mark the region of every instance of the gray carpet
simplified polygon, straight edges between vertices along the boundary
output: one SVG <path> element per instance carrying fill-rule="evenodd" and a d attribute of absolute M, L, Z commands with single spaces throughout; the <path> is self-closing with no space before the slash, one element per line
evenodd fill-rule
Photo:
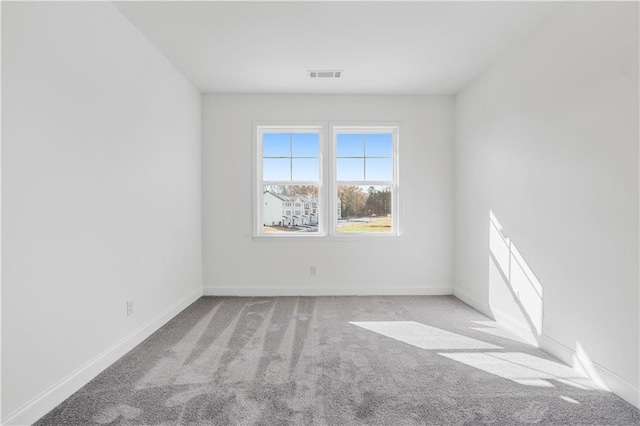
<path fill-rule="evenodd" d="M 640 412 L 620 398 L 596 388 L 594 384 L 537 349 L 523 343 L 496 324 L 453 297 L 347 297 L 201 298 L 179 315 L 35 424 L 40 425 L 353 425 L 507 425 L 528 424 L 563 425 L 640 425 Z"/>

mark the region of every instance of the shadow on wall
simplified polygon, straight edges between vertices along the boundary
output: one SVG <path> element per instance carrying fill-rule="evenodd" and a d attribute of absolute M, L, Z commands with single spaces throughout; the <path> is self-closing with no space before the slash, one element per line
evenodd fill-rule
<path fill-rule="evenodd" d="M 505 235 L 503 228 L 494 213 L 489 211 L 489 246 L 490 252 L 489 301 L 492 308 L 497 305 L 503 310 L 505 315 L 509 316 L 518 323 L 528 325 L 530 335 L 526 336 L 528 341 L 537 345 L 543 330 L 543 316 L 544 308 L 543 287 L 511 239 Z"/>
<path fill-rule="evenodd" d="M 489 210 L 489 307 L 498 321 L 506 320 L 519 325 L 519 335 L 527 342 L 539 347 L 544 327 L 544 291 L 542 285 L 514 243 L 504 230 L 500 222 L 492 210 Z M 595 365 L 579 341 L 575 343 L 571 364 L 574 369 L 587 376 L 599 386 L 609 390 L 596 370 Z"/>

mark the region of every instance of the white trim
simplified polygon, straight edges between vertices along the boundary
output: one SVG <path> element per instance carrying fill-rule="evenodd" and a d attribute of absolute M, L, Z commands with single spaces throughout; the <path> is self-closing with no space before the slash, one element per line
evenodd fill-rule
<path fill-rule="evenodd" d="M 540 347 L 539 339 L 542 335 L 538 335 L 536 331 L 531 329 L 529 325 L 518 320 L 500 310 L 494 309 L 493 315 L 494 315 L 496 321 L 505 328 L 518 336 L 527 343 L 535 347 Z M 538 337 L 534 337 L 535 334 Z"/>
<path fill-rule="evenodd" d="M 487 304 L 478 300 L 462 290 L 456 288 L 453 292 L 454 296 L 470 306 L 491 318 L 495 319 L 498 323 L 522 338 L 528 343 L 538 347 L 545 352 L 557 358 L 564 363 L 572 367 L 576 371 L 585 375 L 597 385 L 612 392 L 636 407 L 640 409 L 640 389 L 606 368 L 572 349 L 544 334 L 537 336 L 536 341 L 532 341 L 531 335 L 535 332 L 528 325 L 519 321 L 499 310 L 491 307 Z"/>
<path fill-rule="evenodd" d="M 453 293 L 454 296 L 466 304 L 492 319 L 495 319 L 492 311 L 488 304 L 481 302 L 467 293 L 457 288 L 454 288 Z"/>
<path fill-rule="evenodd" d="M 398 235 L 387 233 L 353 233 L 338 235 L 331 235 L 315 233 L 270 234 L 266 233 L 261 235 L 252 235 L 251 238 L 255 241 L 291 241 L 292 237 L 296 239 L 296 242 L 303 241 L 320 241 L 329 243 L 338 242 L 350 242 L 354 243 L 361 242 L 365 242 L 369 243 L 379 241 L 388 243 L 394 241 L 400 241 L 406 238 L 402 235 Z"/>
<path fill-rule="evenodd" d="M 640 408 L 640 389 L 606 368 L 571 349 L 559 342 L 543 334 L 540 339 L 540 348 L 588 377 L 599 386 L 617 395 L 637 408 Z"/>
<path fill-rule="evenodd" d="M 232 296 L 247 297 L 292 296 L 377 296 L 436 295 L 452 295 L 454 290 L 450 287 L 438 287 L 404 286 L 395 287 L 387 286 L 356 286 L 318 285 L 308 286 L 304 285 L 296 286 L 263 286 L 256 285 L 252 286 L 204 286 L 204 296 Z"/>
<path fill-rule="evenodd" d="M 385 235 L 398 236 L 402 235 L 400 227 L 402 222 L 401 220 L 399 167 L 400 128 L 401 123 L 397 122 L 389 123 L 378 122 L 370 123 L 329 122 L 329 132 L 331 139 L 329 143 L 329 172 L 330 180 L 329 184 L 330 224 L 327 229 L 329 235 L 347 239 L 353 236 L 361 235 L 361 233 L 338 233 L 337 228 L 338 219 L 335 201 L 337 197 L 337 188 L 339 184 L 372 185 L 389 185 L 392 189 L 392 232 L 381 234 L 371 234 L 376 237 Z M 365 134 L 392 133 L 392 162 L 393 168 L 392 181 L 360 181 L 363 183 L 355 183 L 358 181 L 338 181 L 336 166 L 337 157 L 336 148 L 338 133 L 361 133 Z"/>
<path fill-rule="evenodd" d="M 363 235 L 367 238 L 397 237 L 402 235 L 402 214 L 399 178 L 399 154 L 400 122 L 361 122 L 357 123 L 343 122 L 294 122 L 290 125 L 276 122 L 252 121 L 252 172 L 253 176 L 252 219 L 253 224 L 252 235 L 255 241 L 261 238 L 295 238 L 297 233 L 293 233 L 276 236 L 263 232 L 262 216 L 263 200 L 262 184 L 267 183 L 287 185 L 303 184 L 318 185 L 319 218 L 318 230 L 313 236 L 340 239 L 351 241 Z M 337 223 L 337 208 L 334 196 L 337 192 L 335 170 L 335 149 L 336 131 L 348 133 L 393 133 L 393 181 L 366 181 L 362 185 L 389 185 L 392 189 L 392 233 L 338 233 L 336 229 Z M 320 137 L 319 155 L 320 167 L 319 181 L 262 181 L 262 136 L 265 131 L 274 132 L 295 133 L 312 131 L 318 133 Z M 310 238 L 303 233 L 303 237 Z"/>
<path fill-rule="evenodd" d="M 202 296 L 202 290 L 198 290 L 170 307 L 137 329 L 114 344 L 42 393 L 8 415 L 1 421 L 2 425 L 21 425 L 34 423 L 90 381 L 116 361 L 156 331 L 183 310 Z"/>
<path fill-rule="evenodd" d="M 252 153 L 253 193 L 252 201 L 253 229 L 253 236 L 264 236 L 269 234 L 263 231 L 263 214 L 262 210 L 264 205 L 263 195 L 263 185 L 267 184 L 278 185 L 313 185 L 318 187 L 318 235 L 326 235 L 326 214 L 324 205 L 326 204 L 326 189 L 324 183 L 324 172 L 326 159 L 325 152 L 327 129 L 326 125 L 321 122 L 287 125 L 254 121 L 252 124 L 253 128 Z M 282 133 L 317 133 L 319 138 L 318 156 L 319 166 L 319 175 L 317 181 L 296 181 L 292 180 L 276 181 L 263 181 L 262 161 L 263 162 L 262 152 L 263 134 L 275 132 Z"/>
<path fill-rule="evenodd" d="M 454 296 L 484 314 L 493 319 L 506 329 L 517 335 L 519 337 L 525 342 L 535 347 L 539 347 L 539 341 L 533 336 L 538 334 L 530 328 L 528 324 L 522 322 L 514 318 L 510 315 L 498 309 L 492 308 L 487 304 L 479 301 L 465 292 L 459 289 L 454 289 Z"/>

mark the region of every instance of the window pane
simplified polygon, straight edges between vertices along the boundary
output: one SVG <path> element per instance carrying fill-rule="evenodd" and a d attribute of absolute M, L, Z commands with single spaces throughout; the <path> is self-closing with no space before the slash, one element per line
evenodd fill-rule
<path fill-rule="evenodd" d="M 364 180 L 364 159 L 362 158 L 350 159 L 352 158 L 339 158 L 336 160 L 337 174 L 337 181 L 360 181 Z"/>
<path fill-rule="evenodd" d="M 301 181 L 315 181 L 319 180 L 319 159 L 303 159 L 293 158 L 292 180 Z"/>
<path fill-rule="evenodd" d="M 366 180 L 389 181 L 393 180 L 393 173 L 392 158 L 366 158 Z"/>
<path fill-rule="evenodd" d="M 263 161 L 263 180 L 271 181 L 284 180 L 291 180 L 291 162 L 290 158 L 282 159 L 265 158 Z"/>
<path fill-rule="evenodd" d="M 314 133 L 312 134 L 302 134 L 294 133 L 292 136 L 292 153 L 293 157 L 319 157 L 319 135 Z"/>
<path fill-rule="evenodd" d="M 367 157 L 392 157 L 393 151 L 392 134 L 367 134 L 365 140 L 365 148 Z"/>
<path fill-rule="evenodd" d="M 364 139 L 362 134 L 337 134 L 337 140 L 336 153 L 338 157 L 364 157 Z"/>
<path fill-rule="evenodd" d="M 263 223 L 263 232 L 268 233 L 318 233 L 318 228 L 320 207 L 318 201 L 318 185 L 263 185 L 263 209 L 262 213 Z"/>
<path fill-rule="evenodd" d="M 337 233 L 389 233 L 393 232 L 392 225 L 392 190 L 390 186 L 368 186 L 346 185 L 338 185 L 338 214 Z"/>
<path fill-rule="evenodd" d="M 263 157 L 287 157 L 291 156 L 290 135 L 289 133 L 263 133 Z"/>

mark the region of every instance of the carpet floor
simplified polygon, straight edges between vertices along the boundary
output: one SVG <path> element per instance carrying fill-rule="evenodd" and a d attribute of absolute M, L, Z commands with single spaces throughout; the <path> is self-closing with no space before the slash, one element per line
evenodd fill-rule
<path fill-rule="evenodd" d="M 511 425 L 526 424 L 553 425 L 640 425 L 640 411 L 618 397 L 604 390 L 538 349 L 526 343 L 452 296 L 432 297 L 351 297 L 201 298 L 36 423 L 40 425 L 386 425 Z"/>

